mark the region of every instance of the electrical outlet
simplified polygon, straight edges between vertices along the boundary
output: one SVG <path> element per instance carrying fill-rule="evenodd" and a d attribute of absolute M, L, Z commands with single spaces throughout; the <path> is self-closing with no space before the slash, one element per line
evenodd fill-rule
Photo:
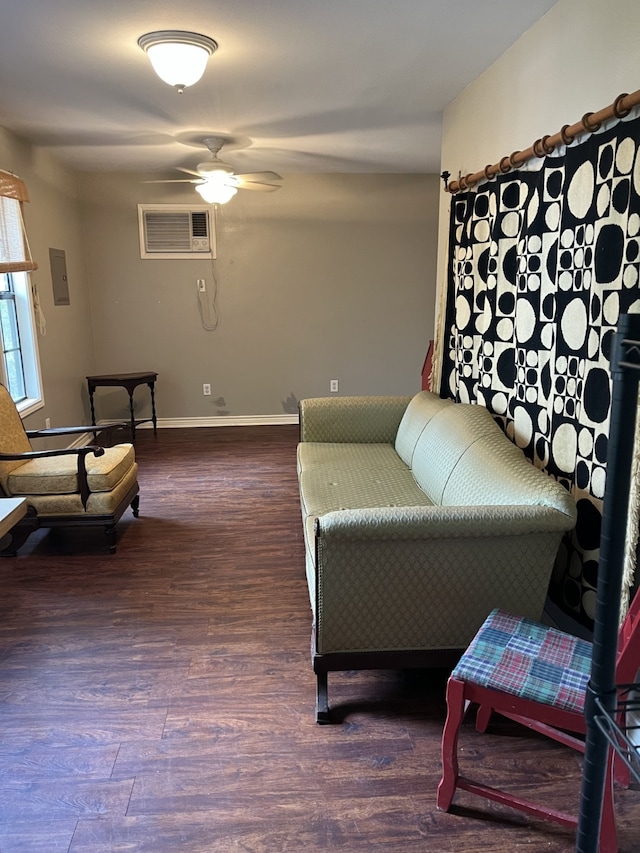
<path fill-rule="evenodd" d="M 203 395 L 208 396 L 212 395 L 211 394 L 211 385 L 207 383 L 204 383 L 202 387 L 203 389 Z"/>
<path fill-rule="evenodd" d="M 51 427 L 51 419 L 49 418 L 45 418 L 45 427 L 46 429 L 50 429 Z"/>
<path fill-rule="evenodd" d="M 197 282 L 197 287 L 199 292 L 205 292 L 206 290 L 206 284 L 205 279 L 198 279 Z"/>
<path fill-rule="evenodd" d="M 334 393 L 338 392 L 339 388 L 339 382 L 337 379 L 334 379 L 330 380 L 330 392 Z"/>

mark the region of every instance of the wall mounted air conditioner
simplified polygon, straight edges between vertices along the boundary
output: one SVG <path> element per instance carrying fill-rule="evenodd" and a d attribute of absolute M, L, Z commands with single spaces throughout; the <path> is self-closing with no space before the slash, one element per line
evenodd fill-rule
<path fill-rule="evenodd" d="M 138 204 L 140 254 L 142 259 L 204 259 L 216 257 L 214 219 L 211 206 L 205 205 Z"/>

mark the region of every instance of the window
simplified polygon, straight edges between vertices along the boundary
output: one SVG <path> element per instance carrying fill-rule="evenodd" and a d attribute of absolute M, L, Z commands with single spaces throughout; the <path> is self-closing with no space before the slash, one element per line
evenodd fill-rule
<path fill-rule="evenodd" d="M 43 405 L 37 343 L 32 305 L 30 294 L 30 281 L 26 272 L 0 274 L 0 342 L 2 346 L 2 362 L 0 366 L 0 377 L 8 389 L 21 414 L 26 415 Z"/>
<path fill-rule="evenodd" d="M 7 387 L 22 416 L 27 415 L 43 405 L 33 303 L 28 272 L 37 268 L 31 257 L 22 215 L 22 204 L 29 200 L 25 183 L 11 173 L 0 171 L 0 341 L 2 352 L 0 363 L 0 379 Z"/>

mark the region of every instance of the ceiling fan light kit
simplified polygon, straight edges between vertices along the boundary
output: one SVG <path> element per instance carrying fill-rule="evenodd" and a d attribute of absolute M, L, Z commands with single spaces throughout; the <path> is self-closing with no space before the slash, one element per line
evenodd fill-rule
<path fill-rule="evenodd" d="M 223 204 L 228 202 L 237 192 L 237 187 L 220 181 L 206 181 L 195 186 L 196 191 L 200 194 L 204 201 L 210 204 Z"/>
<path fill-rule="evenodd" d="M 212 38 L 196 33 L 173 30 L 148 32 L 138 39 L 138 45 L 147 55 L 156 73 L 163 81 L 177 89 L 178 93 L 183 93 L 185 88 L 194 84 L 200 80 L 204 73 L 209 58 L 219 46 Z"/>
<path fill-rule="evenodd" d="M 203 138 L 202 142 L 212 155 L 211 159 L 198 164 L 195 171 L 187 168 L 178 167 L 178 170 L 193 177 L 180 179 L 154 180 L 149 183 L 192 183 L 204 201 L 210 204 L 225 204 L 235 195 L 239 189 L 266 192 L 273 192 L 280 188 L 281 175 L 271 171 L 237 174 L 232 166 L 219 159 L 217 155 L 226 142 L 224 137 L 211 135 Z"/>

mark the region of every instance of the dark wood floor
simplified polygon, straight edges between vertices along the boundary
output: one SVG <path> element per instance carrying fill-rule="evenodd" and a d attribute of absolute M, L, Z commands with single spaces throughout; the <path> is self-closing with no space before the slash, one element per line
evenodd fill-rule
<path fill-rule="evenodd" d="M 436 811 L 435 793 L 440 774 L 439 743 L 444 717 L 444 672 L 347 673 L 330 676 L 330 696 L 342 723 L 323 727 L 314 723 L 314 683 L 309 654 L 310 623 L 295 472 L 296 426 L 175 430 L 138 432 L 141 494 L 140 518 L 123 517 L 116 556 L 107 555 L 101 531 L 38 532 L 15 559 L 0 560 L 0 853 L 317 853 L 327 851 L 406 853 L 501 851 L 572 851 L 572 833 L 461 793 L 451 814 Z M 462 740 L 464 761 L 494 783 L 509 777 L 515 789 L 540 793 L 559 808 L 577 802 L 581 762 L 575 753 L 507 726 L 480 737 L 468 722 Z M 628 790 L 617 796 L 622 851 L 640 850 L 640 791 Z"/>

